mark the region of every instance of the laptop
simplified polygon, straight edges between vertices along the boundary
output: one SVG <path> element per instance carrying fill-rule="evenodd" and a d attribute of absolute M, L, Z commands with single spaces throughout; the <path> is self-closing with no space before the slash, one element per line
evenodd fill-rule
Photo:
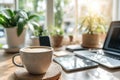
<path fill-rule="evenodd" d="M 83 57 L 89 59 L 102 65 L 103 66 L 107 67 L 108 68 L 120 68 L 120 21 L 113 21 L 113 23 L 112 21 L 106 37 L 102 50 L 92 51 L 85 50 L 83 51 L 76 51 L 74 52 L 76 56 L 81 57 Z"/>

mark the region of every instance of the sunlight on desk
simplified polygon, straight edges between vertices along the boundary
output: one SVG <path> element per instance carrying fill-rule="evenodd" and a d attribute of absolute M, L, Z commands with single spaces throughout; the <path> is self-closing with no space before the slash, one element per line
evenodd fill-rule
<path fill-rule="evenodd" d="M 53 54 L 56 56 L 60 56 L 69 55 L 70 53 L 71 52 L 63 51 L 55 51 Z"/>

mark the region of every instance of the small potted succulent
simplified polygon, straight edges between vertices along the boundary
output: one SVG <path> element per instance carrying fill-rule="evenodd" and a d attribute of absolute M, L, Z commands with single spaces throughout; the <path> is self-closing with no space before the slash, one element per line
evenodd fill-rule
<path fill-rule="evenodd" d="M 43 33 L 42 32 L 42 26 L 39 25 L 39 24 L 35 24 L 33 25 L 34 27 L 32 31 L 32 36 L 30 37 L 31 41 L 31 42 L 30 46 L 40 46 L 39 43 L 39 34 Z"/>
<path fill-rule="evenodd" d="M 73 34 L 69 34 L 68 37 L 69 35 L 69 39 L 70 43 L 73 42 L 74 37 Z"/>
<path fill-rule="evenodd" d="M 24 11 L 25 10 L 18 10 L 4 9 L 5 10 L 1 10 L 0 13 L 0 25 L 4 27 L 5 28 L 6 36 L 8 47 L 9 48 L 20 48 L 24 46 L 25 40 L 26 29 L 27 27 L 31 27 L 32 23 L 35 21 L 35 18 L 38 18 L 38 15 Z"/>
<path fill-rule="evenodd" d="M 51 34 L 51 38 L 52 46 L 55 47 L 61 47 L 62 46 L 62 42 L 64 37 L 64 30 L 60 27 L 51 26 L 53 27 L 50 29 L 52 29 L 50 33 Z"/>

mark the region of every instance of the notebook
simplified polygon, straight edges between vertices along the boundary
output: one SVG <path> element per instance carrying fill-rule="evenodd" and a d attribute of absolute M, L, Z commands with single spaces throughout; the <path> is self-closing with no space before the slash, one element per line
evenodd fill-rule
<path fill-rule="evenodd" d="M 120 21 L 113 21 L 110 26 L 109 30 L 107 34 L 106 39 L 103 46 L 102 50 L 94 51 L 86 51 L 88 50 L 82 51 L 76 51 L 74 52 L 76 56 L 80 56 L 81 58 L 81 56 L 85 58 L 89 59 L 98 63 L 106 67 L 111 68 L 120 68 Z"/>

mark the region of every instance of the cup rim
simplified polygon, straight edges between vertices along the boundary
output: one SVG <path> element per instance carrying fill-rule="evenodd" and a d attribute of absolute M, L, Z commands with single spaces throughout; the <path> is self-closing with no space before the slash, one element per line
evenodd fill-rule
<path fill-rule="evenodd" d="M 53 50 L 53 48 L 48 46 L 30 46 L 26 47 L 22 48 L 21 47 L 20 52 L 27 53 L 41 53 L 52 52 Z M 48 51 L 40 52 L 26 52 L 23 50 L 27 48 L 43 48 L 50 49 Z"/>

